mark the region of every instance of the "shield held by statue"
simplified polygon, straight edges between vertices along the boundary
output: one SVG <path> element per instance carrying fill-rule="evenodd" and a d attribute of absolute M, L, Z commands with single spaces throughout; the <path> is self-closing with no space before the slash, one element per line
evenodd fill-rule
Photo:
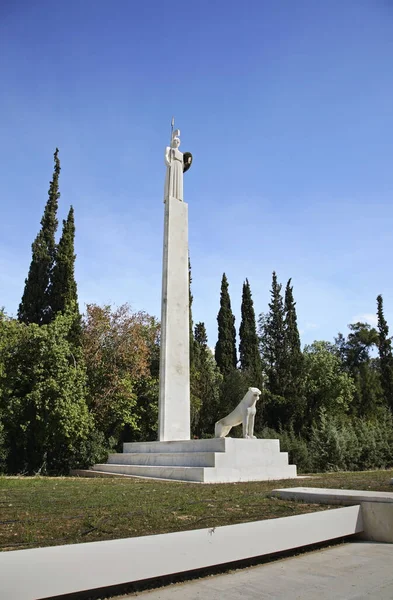
<path fill-rule="evenodd" d="M 193 159 L 192 155 L 190 152 L 187 152 L 183 153 L 183 173 L 185 173 L 191 166 Z"/>

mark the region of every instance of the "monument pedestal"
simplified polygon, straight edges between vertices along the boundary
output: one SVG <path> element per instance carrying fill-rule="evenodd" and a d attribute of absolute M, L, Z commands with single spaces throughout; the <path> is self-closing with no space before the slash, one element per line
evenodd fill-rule
<path fill-rule="evenodd" d="M 125 443 L 123 454 L 110 454 L 107 463 L 94 465 L 91 469 L 98 473 L 135 476 L 151 478 L 206 483 L 223 483 L 273 480 L 295 478 L 297 474 L 295 465 L 288 465 L 288 453 L 280 451 L 279 440 L 261 439 L 215 438 L 210 439 L 158 442 Z"/>
<path fill-rule="evenodd" d="M 162 294 L 160 360 L 159 393 L 159 416 L 158 439 L 162 441 L 183 440 L 190 440 L 190 373 L 189 342 L 189 284 L 188 261 L 188 205 L 184 202 L 170 196 L 165 200 Z"/>

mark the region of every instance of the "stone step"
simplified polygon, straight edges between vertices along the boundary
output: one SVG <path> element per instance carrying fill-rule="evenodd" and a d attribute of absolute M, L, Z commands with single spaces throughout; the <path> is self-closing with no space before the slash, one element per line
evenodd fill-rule
<path fill-rule="evenodd" d="M 110 473 L 122 476 L 144 477 L 158 479 L 212 483 L 275 480 L 296 478 L 296 465 L 288 465 L 288 452 L 280 452 L 279 440 L 265 439 L 211 438 L 211 439 L 157 442 L 124 443 L 124 453 L 111 454 L 107 463 L 94 465 L 90 473 Z"/>
<path fill-rule="evenodd" d="M 225 468 L 166 466 L 106 464 L 93 465 L 92 470 L 97 472 L 148 478 L 207 483 L 224 483 L 237 481 L 239 482 L 288 479 L 296 477 L 296 466 L 292 465 L 280 466 L 257 466 L 238 469 L 229 467 Z"/>
<path fill-rule="evenodd" d="M 192 467 L 170 466 L 135 465 L 105 464 L 97 464 L 92 467 L 92 470 L 102 472 L 107 472 L 126 475 L 130 475 L 142 477 L 186 481 L 203 482 L 205 467 Z"/>
<path fill-rule="evenodd" d="M 222 483 L 239 482 L 258 481 L 281 480 L 296 478 L 297 474 L 296 465 L 287 465 L 281 466 L 254 466 L 235 468 L 228 467 L 222 468 L 208 468 L 204 469 L 204 474 L 203 483 Z"/>
<path fill-rule="evenodd" d="M 250 454 L 246 454 L 239 452 L 235 453 L 211 452 L 196 452 L 128 453 L 109 454 L 108 459 L 108 464 L 127 465 L 173 466 L 200 467 L 218 467 L 263 466 L 284 466 L 288 464 L 288 453 L 284 452 L 269 452 L 268 451 Z"/>
<path fill-rule="evenodd" d="M 166 453 L 187 452 L 191 453 L 198 452 L 226 452 L 234 447 L 248 450 L 252 448 L 252 451 L 259 452 L 265 451 L 280 452 L 279 440 L 275 439 L 242 439 L 225 437 L 227 438 L 217 438 L 190 440 L 155 442 L 141 442 L 123 443 L 123 453 Z"/>
<path fill-rule="evenodd" d="M 134 453 L 112 454 L 108 455 L 108 464 L 139 465 L 162 466 L 213 467 L 215 466 L 215 452 L 168 452 L 140 453 L 132 452 Z"/>

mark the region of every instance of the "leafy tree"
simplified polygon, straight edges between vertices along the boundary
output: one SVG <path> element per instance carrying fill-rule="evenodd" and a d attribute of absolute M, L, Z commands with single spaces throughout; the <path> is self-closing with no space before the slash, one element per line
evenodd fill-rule
<path fill-rule="evenodd" d="M 228 281 L 225 272 L 222 278 L 220 300 L 220 309 L 217 317 L 218 325 L 218 340 L 215 349 L 215 358 L 218 366 L 221 372 L 224 376 L 230 373 L 237 365 L 236 339 L 235 318 L 232 312 L 230 298 L 228 288 Z"/>
<path fill-rule="evenodd" d="M 326 341 L 317 341 L 304 348 L 305 376 L 305 393 L 306 401 L 305 420 L 304 424 L 307 431 L 319 414 L 321 409 L 325 410 L 326 414 L 335 416 L 347 414 L 353 399 L 355 388 L 353 381 L 349 374 L 342 371 L 341 362 L 333 346 Z"/>
<path fill-rule="evenodd" d="M 372 348 L 378 344 L 378 332 L 367 323 L 359 322 L 347 325 L 350 331 L 346 339 L 340 332 L 335 340 L 335 342 L 339 355 L 347 369 L 351 372 L 362 364 L 370 360 L 370 352 Z"/>
<path fill-rule="evenodd" d="M 58 148 L 54 154 L 55 167 L 52 180 L 50 184 L 48 199 L 41 222 L 41 229 L 32 245 L 32 259 L 21 302 L 18 311 L 18 320 L 27 324 L 34 323 L 41 325 L 49 323 L 52 318 L 49 295 L 49 286 L 55 259 L 56 246 L 55 241 L 55 235 L 58 223 L 57 216 L 58 201 L 60 196 L 59 189 L 60 162 L 58 156 Z"/>
<path fill-rule="evenodd" d="M 335 345 L 336 351 L 342 362 L 343 369 L 352 376 L 355 386 L 354 398 L 351 407 L 351 412 L 358 416 L 370 416 L 374 414 L 377 409 L 381 404 L 382 398 L 382 393 L 379 373 L 375 359 L 372 358 L 370 354 L 374 346 L 378 345 L 378 334 L 375 328 L 373 328 L 367 323 L 358 322 L 353 324 L 348 325 L 350 332 L 346 338 L 340 332 L 335 340 Z"/>
<path fill-rule="evenodd" d="M 147 406 L 138 406 L 138 393 L 142 396 L 142 405 L 152 398 L 152 366 L 156 359 L 156 349 L 159 326 L 155 319 L 143 312 L 133 313 L 127 304 L 113 310 L 110 306 L 101 307 L 94 305 L 87 305 L 87 313 L 83 322 L 83 347 L 87 370 L 88 382 L 88 401 L 90 409 L 94 415 L 97 428 L 104 433 L 107 439 L 114 437 L 118 442 L 126 429 L 131 441 L 137 438 L 140 432 L 142 413 L 146 414 Z M 151 412 L 156 415 L 156 408 Z M 150 423 L 149 430 L 154 426 Z"/>
<path fill-rule="evenodd" d="M 243 288 L 241 310 L 241 316 L 242 318 L 239 330 L 240 342 L 239 350 L 240 356 L 241 370 L 249 372 L 251 376 L 255 378 L 255 386 L 259 388 L 262 384 L 262 364 L 259 349 L 259 342 L 256 327 L 256 323 L 254 307 L 249 283 L 246 278 Z"/>
<path fill-rule="evenodd" d="M 40 327 L 36 324 L 27 325 L 11 320 L 1 322 L 0 362 L 3 366 L 2 371 L 0 406 L 4 416 L 4 426 L 9 449 L 8 466 L 9 472 L 16 473 L 22 472 L 33 473 L 67 472 L 81 443 L 87 439 L 92 429 L 93 424 L 89 415 L 85 399 L 86 385 L 86 374 L 82 353 L 71 346 L 67 339 L 72 323 L 72 317 L 67 313 L 57 317 L 52 323 Z"/>
<path fill-rule="evenodd" d="M 379 333 L 378 347 L 379 351 L 380 367 L 382 388 L 387 405 L 393 410 L 393 361 L 391 343 L 391 338 L 388 337 L 389 333 L 389 329 L 383 312 L 383 300 L 381 295 L 378 295 L 377 300 L 378 329 Z"/>
<path fill-rule="evenodd" d="M 195 327 L 195 355 L 194 368 L 192 372 L 191 383 L 191 395 L 194 407 L 194 414 L 192 431 L 199 437 L 214 434 L 214 423 L 219 419 L 218 414 L 222 376 L 218 368 L 212 353 L 208 346 L 206 330 L 204 323 L 197 323 Z"/>

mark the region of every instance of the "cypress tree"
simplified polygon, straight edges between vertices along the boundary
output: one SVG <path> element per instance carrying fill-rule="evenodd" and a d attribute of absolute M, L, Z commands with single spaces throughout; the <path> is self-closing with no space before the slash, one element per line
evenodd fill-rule
<path fill-rule="evenodd" d="M 222 376 L 212 354 L 208 346 L 208 340 L 204 322 L 195 324 L 195 366 L 196 376 L 194 377 L 192 393 L 199 400 L 199 412 L 197 422 L 195 426 L 195 432 L 199 437 L 205 434 L 211 434 L 214 430 L 214 424 L 218 417 L 218 409 L 219 405 Z"/>
<path fill-rule="evenodd" d="M 291 286 L 291 279 L 289 279 L 286 286 L 285 295 L 284 308 L 285 314 L 284 321 L 285 341 L 287 349 L 287 352 L 291 359 L 301 357 L 301 345 L 297 322 L 296 305 L 293 295 L 293 286 Z"/>
<path fill-rule="evenodd" d="M 77 287 L 74 272 L 75 260 L 76 256 L 74 252 L 75 228 L 73 207 L 71 206 L 66 220 L 63 220 L 63 226 L 61 238 L 57 247 L 56 260 L 49 289 L 49 293 L 52 315 L 53 319 L 59 312 L 63 313 L 68 309 L 78 306 Z"/>
<path fill-rule="evenodd" d="M 69 340 L 76 345 L 81 345 L 81 317 L 78 305 L 77 287 L 74 274 L 75 260 L 76 256 L 74 250 L 75 228 L 73 207 L 71 206 L 66 220 L 63 220 L 63 226 L 61 238 L 57 247 L 56 260 L 49 289 L 49 296 L 52 320 L 59 313 L 65 314 L 68 310 L 72 316 L 73 324 L 70 330 Z"/>
<path fill-rule="evenodd" d="M 22 298 L 18 311 L 18 320 L 27 324 L 34 323 L 41 325 L 49 323 L 51 316 L 48 291 L 54 263 L 56 250 L 55 235 L 58 223 L 57 216 L 58 201 L 60 196 L 59 189 L 60 161 L 58 157 L 58 148 L 54 154 L 54 171 L 48 194 L 48 199 L 41 222 L 41 229 L 32 245 L 32 259 Z"/>
<path fill-rule="evenodd" d="M 291 279 L 289 279 L 285 290 L 284 311 L 284 340 L 285 352 L 286 374 L 286 397 L 289 403 L 288 410 L 288 419 L 296 418 L 300 420 L 303 409 L 303 402 L 302 393 L 304 381 L 304 364 L 299 332 L 297 322 L 296 305 L 293 295 L 293 286 L 291 286 Z"/>
<path fill-rule="evenodd" d="M 255 314 L 251 291 L 248 278 L 243 285 L 241 311 L 241 322 L 239 330 L 240 342 L 239 348 L 241 368 L 243 371 L 247 371 L 255 377 L 255 386 L 260 385 L 262 377 L 262 364 L 259 352 L 259 343 L 256 328 L 256 323 Z"/>
<path fill-rule="evenodd" d="M 281 293 L 282 286 L 278 283 L 276 274 L 274 271 L 272 277 L 271 301 L 269 304 L 269 312 L 263 323 L 263 329 L 261 332 L 261 345 L 265 364 L 266 362 L 269 384 L 269 390 L 273 395 L 284 396 L 285 386 L 286 357 L 285 346 L 284 321 L 284 312 L 283 299 Z"/>
<path fill-rule="evenodd" d="M 195 342 L 199 349 L 203 349 L 205 352 L 208 348 L 208 340 L 205 325 L 203 322 L 200 322 L 195 325 Z"/>
<path fill-rule="evenodd" d="M 217 317 L 218 325 L 218 340 L 215 349 L 215 359 L 220 370 L 223 375 L 229 374 L 237 365 L 236 339 L 235 318 L 232 312 L 230 298 L 228 288 L 228 281 L 224 272 L 221 284 L 220 309 Z"/>
<path fill-rule="evenodd" d="M 383 311 L 383 300 L 381 295 L 378 295 L 377 300 L 377 312 L 378 322 L 379 340 L 378 345 L 380 362 L 381 382 L 384 395 L 387 404 L 393 411 L 393 361 L 391 344 L 391 340 L 388 336 L 389 330 Z"/>

